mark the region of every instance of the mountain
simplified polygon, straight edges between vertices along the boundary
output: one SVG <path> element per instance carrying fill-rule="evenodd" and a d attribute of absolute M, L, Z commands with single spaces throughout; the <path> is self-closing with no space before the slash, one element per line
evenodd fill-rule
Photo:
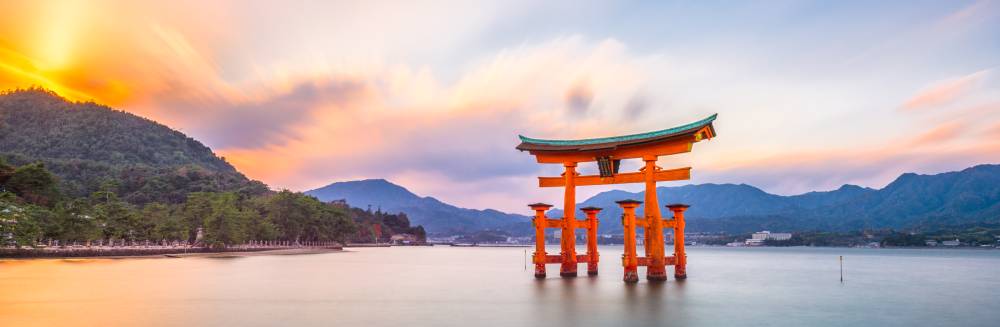
<path fill-rule="evenodd" d="M 60 188 L 66 196 L 81 197 L 103 188 L 112 188 L 128 202 L 139 204 L 152 202 L 177 203 L 183 202 L 188 193 L 202 191 L 235 191 L 253 195 L 267 192 L 267 187 L 262 183 L 250 180 L 200 142 L 157 122 L 90 102 L 70 102 L 52 92 L 41 89 L 29 89 L 0 93 L 0 157 L 13 164 L 20 165 L 40 161 L 60 179 Z"/>
<path fill-rule="evenodd" d="M 441 235 L 463 233 L 488 229 L 500 229 L 520 234 L 530 233 L 532 227 L 528 216 L 504 213 L 493 209 L 481 210 L 461 208 L 440 201 L 432 197 L 421 197 L 400 186 L 383 179 L 369 179 L 365 180 L 333 183 L 327 186 L 305 192 L 323 201 L 344 200 L 351 206 L 394 213 L 405 212 L 413 224 L 424 226 L 428 233 Z"/>
<path fill-rule="evenodd" d="M 878 190 L 854 185 L 844 185 L 833 191 L 812 192 L 790 196 L 774 195 L 747 184 L 704 184 L 657 188 L 660 204 L 681 203 L 692 205 L 686 214 L 689 232 L 706 232 L 745 233 L 760 230 L 804 231 L 810 230 L 831 231 L 854 231 L 864 229 L 931 229 L 981 223 L 1000 224 L 1000 165 L 980 165 L 960 171 L 931 175 L 903 174 L 884 188 Z M 381 179 L 335 183 L 306 193 L 325 201 L 344 199 L 352 206 L 407 213 L 414 223 L 424 225 L 431 234 L 462 233 L 485 229 L 499 229 L 519 234 L 531 234 L 530 217 L 491 210 L 478 210 L 458 208 L 430 197 L 420 197 L 402 187 Z M 605 208 L 600 214 L 600 233 L 620 233 L 622 229 L 619 218 L 623 212 L 615 201 L 626 199 L 644 200 L 644 193 L 612 190 L 600 193 L 578 204 L 577 208 L 591 206 Z M 553 209 L 546 214 L 554 219 L 562 216 L 562 210 Z"/>
<path fill-rule="evenodd" d="M 845 185 L 836 190 L 824 192 L 812 192 L 791 196 L 773 195 L 746 184 L 706 184 L 656 188 L 660 204 L 683 203 L 692 205 L 686 214 L 689 231 L 742 233 L 765 229 L 798 231 L 809 230 L 839 231 L 886 228 L 903 229 L 928 229 L 978 223 L 1000 223 L 1000 165 L 980 165 L 960 171 L 931 175 L 903 174 L 884 188 L 878 190 L 851 185 Z M 580 203 L 577 207 L 592 206 L 605 208 L 600 215 L 602 233 L 614 233 L 622 231 L 619 220 L 622 211 L 615 201 L 626 199 L 643 200 L 644 192 L 628 192 L 616 190 L 598 194 Z M 552 210 L 548 214 L 552 217 L 562 216 L 561 210 Z"/>

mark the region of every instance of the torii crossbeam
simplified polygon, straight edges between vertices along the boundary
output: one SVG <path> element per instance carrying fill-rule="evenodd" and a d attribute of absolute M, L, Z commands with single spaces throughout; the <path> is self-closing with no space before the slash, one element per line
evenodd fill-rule
<path fill-rule="evenodd" d="M 625 254 L 623 258 L 626 282 L 638 282 L 637 266 L 647 266 L 647 280 L 666 280 L 666 265 L 675 265 L 675 278 L 686 278 L 686 258 L 683 242 L 684 223 L 683 212 L 688 206 L 680 204 L 668 206 L 673 213 L 673 219 L 662 219 L 656 192 L 656 182 L 686 180 L 690 178 L 690 167 L 663 170 L 655 164 L 660 156 L 690 152 L 694 143 L 715 137 L 714 121 L 718 115 L 713 115 L 699 121 L 680 126 L 647 133 L 581 140 L 545 140 L 520 136 L 521 142 L 516 148 L 534 155 L 538 163 L 563 165 L 566 171 L 559 177 L 539 177 L 539 187 L 565 187 L 563 219 L 548 219 L 544 213 L 553 206 L 541 202 L 530 205 L 535 212 L 536 250 L 533 256 L 536 278 L 546 277 L 545 263 L 561 263 L 560 275 L 564 277 L 576 277 L 578 262 L 588 262 L 588 275 L 596 275 L 599 256 L 597 252 L 597 215 L 601 208 L 581 208 L 587 215 L 587 220 L 576 220 L 575 215 L 575 186 L 645 183 L 645 203 L 644 218 L 636 219 L 633 212 L 642 202 L 634 200 L 619 201 L 624 210 L 623 223 L 625 230 Z M 545 251 L 545 228 L 561 228 L 561 255 L 548 255 Z M 673 257 L 665 256 L 663 227 L 674 228 L 675 252 Z M 619 173 L 620 161 L 625 159 L 642 159 L 646 164 L 637 172 Z M 576 255 L 576 229 L 588 229 L 587 254 Z M 600 174 L 581 176 L 575 171 L 578 163 L 597 162 Z M 645 257 L 637 257 L 635 229 L 643 226 L 645 237 Z"/>

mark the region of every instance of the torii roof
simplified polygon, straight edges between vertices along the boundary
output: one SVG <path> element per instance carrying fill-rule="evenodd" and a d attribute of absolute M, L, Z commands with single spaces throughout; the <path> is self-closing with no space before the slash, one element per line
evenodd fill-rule
<path fill-rule="evenodd" d="M 516 148 L 522 151 L 587 151 L 611 149 L 621 146 L 636 145 L 660 141 L 688 135 L 692 135 L 707 127 L 712 137 L 716 134 L 712 124 L 718 114 L 714 114 L 706 118 L 692 123 L 679 126 L 651 132 L 619 136 L 573 140 L 551 140 L 530 138 L 519 134 L 521 142 Z"/>

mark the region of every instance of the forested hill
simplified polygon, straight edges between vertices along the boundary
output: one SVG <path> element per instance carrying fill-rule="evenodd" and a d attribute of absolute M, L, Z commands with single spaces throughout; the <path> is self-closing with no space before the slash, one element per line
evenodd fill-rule
<path fill-rule="evenodd" d="M 86 103 L 70 102 L 49 91 L 38 89 L 9 91 L 0 95 L 0 156 L 10 163 L 20 165 L 40 161 L 60 179 L 59 187 L 65 195 L 76 197 L 86 196 L 100 189 L 117 191 L 127 202 L 139 204 L 152 202 L 179 203 L 184 201 L 188 193 L 230 191 L 253 195 L 267 193 L 267 187 L 262 183 L 250 180 L 204 145 L 180 132 L 148 119 L 90 102 Z"/>

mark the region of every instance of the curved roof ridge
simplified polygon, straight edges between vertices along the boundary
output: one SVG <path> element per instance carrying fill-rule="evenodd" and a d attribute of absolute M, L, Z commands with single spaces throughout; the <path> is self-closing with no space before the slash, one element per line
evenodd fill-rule
<path fill-rule="evenodd" d="M 521 141 L 525 143 L 559 146 L 586 145 L 619 142 L 627 142 L 637 140 L 652 138 L 675 133 L 704 126 L 713 122 L 717 118 L 717 113 L 706 118 L 692 123 L 651 132 L 609 137 L 571 140 L 551 140 L 526 137 L 522 135 L 518 135 Z"/>

